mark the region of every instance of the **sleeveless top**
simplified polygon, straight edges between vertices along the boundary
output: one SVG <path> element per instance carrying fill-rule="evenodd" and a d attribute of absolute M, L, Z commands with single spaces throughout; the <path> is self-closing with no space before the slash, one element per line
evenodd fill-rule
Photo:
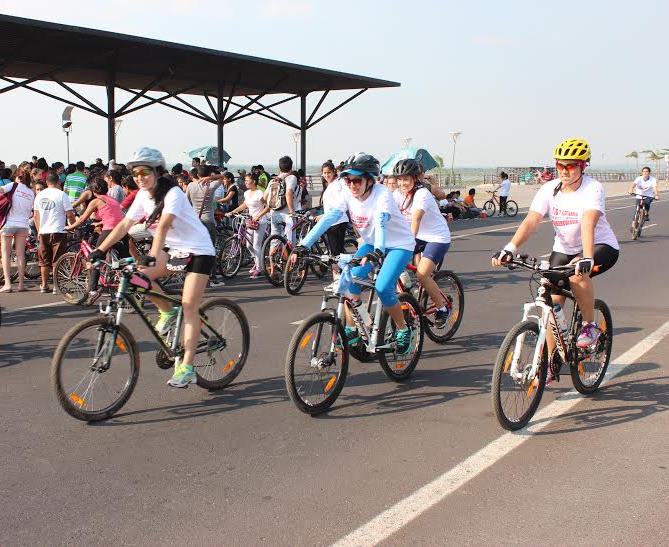
<path fill-rule="evenodd" d="M 98 195 L 97 198 L 104 202 L 104 205 L 97 209 L 97 215 L 103 224 L 103 231 L 111 230 L 125 217 L 120 207 L 120 203 L 110 196 L 104 195 Z"/>

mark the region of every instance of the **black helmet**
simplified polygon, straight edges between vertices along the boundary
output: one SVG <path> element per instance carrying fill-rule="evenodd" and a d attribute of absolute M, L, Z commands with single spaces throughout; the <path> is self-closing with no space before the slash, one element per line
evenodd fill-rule
<path fill-rule="evenodd" d="M 378 177 L 380 174 L 380 168 L 379 161 L 374 157 L 368 154 L 362 153 L 356 153 L 348 158 L 344 163 L 344 168 L 340 175 L 341 176 L 345 176 L 349 174 L 357 176 L 366 175 L 372 177 Z"/>
<path fill-rule="evenodd" d="M 421 165 L 416 159 L 405 159 L 397 162 L 393 169 L 393 175 L 397 177 L 400 176 L 419 176 L 424 171 Z"/>

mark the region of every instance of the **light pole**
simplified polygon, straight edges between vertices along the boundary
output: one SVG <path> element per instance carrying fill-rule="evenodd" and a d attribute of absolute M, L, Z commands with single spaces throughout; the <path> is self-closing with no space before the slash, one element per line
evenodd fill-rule
<path fill-rule="evenodd" d="M 67 164 L 70 165 L 69 135 L 72 131 L 72 127 L 71 114 L 74 107 L 68 106 L 63 110 L 62 117 L 62 128 L 66 136 L 67 158 Z"/>
<path fill-rule="evenodd" d="M 456 145 L 458 137 L 462 134 L 462 131 L 453 131 L 449 133 L 453 142 L 452 160 L 451 167 L 451 173 L 450 182 L 452 186 L 455 180 L 454 175 L 454 162 Z"/>
<path fill-rule="evenodd" d="M 301 132 L 295 132 L 291 134 L 295 144 L 295 165 L 297 165 L 298 153 L 298 144 L 300 140 L 301 136 Z"/>
<path fill-rule="evenodd" d="M 413 141 L 413 137 L 406 137 L 401 140 L 401 144 L 402 148 L 406 148 L 405 149 L 410 147 Z"/>

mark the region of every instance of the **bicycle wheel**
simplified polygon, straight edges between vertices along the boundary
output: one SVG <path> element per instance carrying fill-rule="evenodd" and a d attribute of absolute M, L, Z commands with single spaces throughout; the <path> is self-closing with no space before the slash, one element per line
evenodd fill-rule
<path fill-rule="evenodd" d="M 306 319 L 298 328 L 292 338 L 287 352 L 285 366 L 285 380 L 287 390 L 292 401 L 299 410 L 310 415 L 317 415 L 327 410 L 336 400 L 344 385 L 348 369 L 348 351 L 342 343 L 344 339 L 343 330 L 336 319 L 331 313 L 319 312 Z M 332 341 L 335 340 L 335 351 L 330 353 Z"/>
<path fill-rule="evenodd" d="M 231 279 L 238 273 L 241 267 L 243 258 L 241 246 L 239 240 L 236 236 L 232 236 L 225 241 L 217 258 L 219 273 L 226 279 Z"/>
<path fill-rule="evenodd" d="M 138 378 L 140 361 L 135 339 L 127 327 L 113 325 L 107 317 L 95 317 L 75 325 L 64 335 L 54 354 L 51 367 L 51 379 L 59 404 L 68 414 L 77 419 L 91 422 L 107 419 L 115 414 L 127 401 L 133 392 Z"/>
<path fill-rule="evenodd" d="M 310 261 L 310 269 L 318 279 L 323 279 L 331 269 L 326 265 L 319 261 Z M 327 246 L 322 238 L 314 246 L 312 250 L 313 253 L 320 256 L 326 253 Z"/>
<path fill-rule="evenodd" d="M 585 351 L 574 347 L 573 354 L 575 358 L 570 367 L 570 372 L 575 389 L 580 393 L 586 395 L 594 393 L 599 387 L 604 378 L 610 359 L 612 348 L 613 329 L 611 313 L 606 303 L 600 300 L 595 300 L 595 322 L 600 330 L 600 336 L 594 348 Z M 582 318 L 579 309 L 576 325 L 580 326 Z M 574 333 L 574 340 L 578 333 Z"/>
<path fill-rule="evenodd" d="M 632 233 L 632 239 L 634 240 L 638 239 L 638 238 L 640 234 L 640 215 L 638 207 L 633 218 L 633 219 L 631 231 Z"/>
<path fill-rule="evenodd" d="M 304 284 L 307 278 L 310 260 L 304 256 L 297 258 L 294 264 L 291 264 L 291 258 L 294 253 L 292 251 L 285 266 L 283 274 L 283 281 L 284 287 L 289 294 L 293 295 L 297 295 Z"/>
<path fill-rule="evenodd" d="M 54 266 L 54 284 L 56 288 L 66 302 L 73 305 L 80 305 L 84 303 L 88 295 L 88 272 L 83 254 L 76 252 L 67 252 L 60 257 L 56 262 Z"/>
<path fill-rule="evenodd" d="M 506 335 L 499 350 L 493 372 L 492 391 L 493 408 L 498 421 L 505 430 L 517 430 L 525 426 L 535 413 L 541 400 L 545 386 L 547 371 L 547 351 L 545 345 L 542 351 L 541 362 L 537 373 L 534 377 L 530 376 L 535 349 L 538 341 L 539 325 L 534 321 L 522 321 L 514 326 Z M 513 362 L 517 362 L 517 370 L 513 377 L 511 371 Z"/>
<path fill-rule="evenodd" d="M 266 278 L 273 286 L 278 287 L 283 284 L 283 272 L 289 252 L 289 245 L 286 239 L 277 233 L 268 237 L 263 245 L 262 251 L 263 261 L 262 263 L 263 273 Z"/>
<path fill-rule="evenodd" d="M 379 324 L 379 332 L 377 340 L 377 346 L 390 345 L 390 348 L 379 352 L 379 362 L 386 375 L 391 379 L 399 382 L 407 379 L 413 372 L 420 358 L 424 339 L 424 328 L 420 308 L 414 297 L 407 293 L 397 295 L 404 314 L 404 318 L 411 331 L 411 343 L 407 352 L 403 354 L 397 354 L 394 348 L 394 334 L 397 326 L 384 308 Z"/>
<path fill-rule="evenodd" d="M 26 248 L 26 257 L 25 276 L 27 279 L 34 280 L 40 278 L 40 269 L 37 248 L 31 249 Z"/>
<path fill-rule="evenodd" d="M 214 330 L 203 323 L 200 334 L 194 366 L 197 377 L 197 384 L 205 389 L 214 390 L 222 389 L 228 385 L 236 378 L 243 368 L 248 356 L 250 344 L 250 331 L 247 319 L 241 307 L 227 298 L 215 298 L 206 301 L 201 308 L 200 314 Z"/>
<path fill-rule="evenodd" d="M 483 208 L 483 209 L 489 217 L 491 217 L 495 214 L 496 208 L 495 203 L 491 200 L 489 200 L 484 203 Z"/>
<path fill-rule="evenodd" d="M 457 331 L 462 321 L 464 312 L 465 302 L 464 292 L 462 284 L 458 277 L 454 272 L 447 270 L 436 271 L 433 277 L 440 291 L 446 299 L 446 306 L 449 311 L 449 315 L 445 325 L 440 329 L 435 326 L 434 322 L 434 318 L 437 308 L 427 293 L 423 288 L 420 306 L 424 317 L 426 334 L 433 341 L 437 343 L 442 344 L 450 340 Z"/>
<path fill-rule="evenodd" d="M 511 217 L 515 217 L 517 215 L 518 211 L 518 207 L 517 203 L 513 200 L 508 200 L 506 206 L 506 214 Z"/>

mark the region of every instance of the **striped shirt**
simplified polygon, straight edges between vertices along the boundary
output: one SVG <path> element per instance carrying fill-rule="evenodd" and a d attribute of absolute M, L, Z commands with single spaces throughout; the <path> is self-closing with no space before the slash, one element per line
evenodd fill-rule
<path fill-rule="evenodd" d="M 78 171 L 67 175 L 65 179 L 63 190 L 72 201 L 77 200 L 85 189 L 87 184 L 87 179 L 85 175 Z"/>

